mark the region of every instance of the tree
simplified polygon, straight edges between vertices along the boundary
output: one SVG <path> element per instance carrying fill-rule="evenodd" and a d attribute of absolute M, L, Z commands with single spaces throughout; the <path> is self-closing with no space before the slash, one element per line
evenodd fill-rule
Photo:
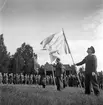
<path fill-rule="evenodd" d="M 16 52 L 14 55 L 13 59 L 12 57 L 13 63 L 13 68 L 15 73 L 21 73 L 23 69 L 24 65 L 24 60 L 20 52 Z"/>
<path fill-rule="evenodd" d="M 10 53 L 8 52 L 7 51 L 6 47 L 4 43 L 4 38 L 2 33 L 0 36 L 0 72 L 8 72 L 8 68 L 10 59 Z"/>
<path fill-rule="evenodd" d="M 17 50 L 15 54 L 14 53 L 14 57 L 16 65 L 14 63 L 15 67 L 15 71 L 17 72 L 21 72 L 28 73 L 29 74 L 34 72 L 34 68 L 35 66 L 33 65 L 38 65 L 37 60 L 37 54 L 33 53 L 33 49 L 32 46 L 28 45 L 30 44 L 23 43 L 20 48 L 17 48 Z"/>

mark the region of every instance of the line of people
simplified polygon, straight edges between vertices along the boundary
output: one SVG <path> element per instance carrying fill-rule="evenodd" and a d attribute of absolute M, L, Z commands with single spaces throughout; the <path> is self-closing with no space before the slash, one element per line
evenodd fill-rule
<path fill-rule="evenodd" d="M 26 84 L 30 85 L 31 83 L 31 85 L 36 84 L 34 85 L 39 84 L 40 85 L 43 83 L 41 82 L 45 80 L 45 85 L 53 85 L 54 84 L 53 77 L 50 75 L 49 77 L 48 75 L 43 77 L 43 75 L 31 74 L 25 74 L 25 75 L 22 73 L 15 73 L 17 74 L 9 73 L 0 73 L 0 84 Z"/>
<path fill-rule="evenodd" d="M 0 84 L 26 84 L 31 85 L 29 84 L 33 85 L 40 84 L 38 85 L 43 85 L 45 87 L 47 85 L 54 85 L 54 79 L 52 75 L 45 75 L 47 76 L 43 75 L 39 75 L 31 74 L 30 75 L 26 74 L 25 75 L 21 73 L 20 74 L 16 73 L 17 74 L 9 73 L 11 74 L 5 73 L 0 73 Z M 64 75 L 66 76 L 62 78 L 64 79 L 62 79 L 65 86 L 66 88 L 66 86 L 73 87 L 80 87 L 80 86 L 77 76 L 72 74 L 68 74 L 70 75 Z M 79 73 L 79 77 L 81 82 L 82 87 L 84 88 L 85 86 L 85 77 L 83 73 Z M 99 88 L 103 89 L 103 75 L 101 76 L 102 75 L 98 75 L 98 78 Z M 56 82 L 56 78 L 55 76 L 55 80 Z"/>
<path fill-rule="evenodd" d="M 52 75 L 45 75 L 47 76 L 43 75 L 45 76 L 41 75 L 29 74 L 30 75 L 26 74 L 25 75 L 21 73 L 20 74 L 16 73 L 17 74 L 9 73 L 10 74 L 6 73 L 2 73 L 4 74 L 0 73 L 0 85 L 1 83 L 4 84 L 41 84 L 42 81 L 46 82 L 45 83 L 45 85 L 54 85 L 54 79 Z M 66 86 L 77 86 L 78 88 L 78 80 L 76 76 L 71 74 L 70 75 L 66 75 L 65 78 L 64 83 L 65 81 Z M 55 80 L 56 82 L 56 77 Z"/>

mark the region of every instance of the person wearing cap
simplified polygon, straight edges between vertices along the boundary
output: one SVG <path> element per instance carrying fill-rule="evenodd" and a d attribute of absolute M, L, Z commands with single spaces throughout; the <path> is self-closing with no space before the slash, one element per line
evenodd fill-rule
<path fill-rule="evenodd" d="M 57 90 L 60 91 L 63 87 L 63 79 L 62 81 L 63 75 L 63 67 L 62 63 L 61 63 L 59 58 L 57 58 L 56 61 L 55 70 L 56 82 Z"/>
<path fill-rule="evenodd" d="M 91 85 L 92 85 L 94 92 L 95 95 L 99 95 L 99 89 L 97 79 L 97 69 L 96 71 L 97 67 L 97 59 L 95 54 L 95 50 L 93 46 L 91 46 L 91 47 L 87 49 L 87 51 L 88 55 L 80 62 L 76 64 L 78 66 L 84 64 L 85 64 L 85 94 L 89 94 L 88 95 L 91 93 Z"/>

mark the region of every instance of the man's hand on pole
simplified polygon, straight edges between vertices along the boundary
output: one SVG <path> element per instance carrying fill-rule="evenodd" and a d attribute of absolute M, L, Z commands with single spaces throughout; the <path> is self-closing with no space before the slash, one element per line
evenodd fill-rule
<path fill-rule="evenodd" d="M 92 72 L 92 76 L 95 76 L 95 72 Z"/>

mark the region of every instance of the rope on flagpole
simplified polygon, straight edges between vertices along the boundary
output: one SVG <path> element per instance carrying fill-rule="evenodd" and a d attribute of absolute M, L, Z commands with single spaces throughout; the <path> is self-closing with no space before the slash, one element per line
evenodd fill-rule
<path fill-rule="evenodd" d="M 68 44 L 67 41 L 64 31 L 64 29 L 62 27 L 63 34 L 67 44 L 67 46 L 69 50 L 70 55 L 73 63 L 73 65 L 75 65 L 73 57 Z M 82 87 L 81 82 L 79 77 L 77 73 L 77 69 L 76 71 L 76 74 L 79 82 L 80 84 L 81 89 Z"/>

